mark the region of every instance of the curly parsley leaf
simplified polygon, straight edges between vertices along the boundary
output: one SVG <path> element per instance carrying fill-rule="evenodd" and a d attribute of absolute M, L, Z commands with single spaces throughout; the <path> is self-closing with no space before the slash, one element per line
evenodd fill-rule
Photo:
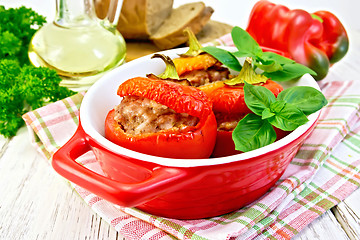
<path fill-rule="evenodd" d="M 30 42 L 32 37 L 35 33 L 46 21 L 45 17 L 41 16 L 33 10 L 29 8 L 23 6 L 19 8 L 10 8 L 6 10 L 4 6 L 0 6 L 0 58 L 4 60 L 4 58 L 17 60 L 21 65 L 30 63 L 27 55 L 28 51 L 28 46 Z"/>
<path fill-rule="evenodd" d="M 38 108 L 50 102 L 54 102 L 74 94 L 74 92 L 64 87 L 59 86 L 61 79 L 57 74 L 55 70 L 51 70 L 48 68 L 38 68 L 28 65 L 21 67 L 19 63 L 15 60 L 3 59 L 0 62 L 0 133 L 7 138 L 14 136 L 19 128 L 24 125 L 24 121 L 22 119 L 22 115 L 28 111 Z"/>
<path fill-rule="evenodd" d="M 29 65 L 28 52 L 28 47 L 33 35 L 45 22 L 45 18 L 31 9 L 25 7 L 4 9 L 4 6 L 0 6 L 0 134 L 8 138 L 15 136 L 18 129 L 25 124 L 21 116 L 31 110 L 41 107 L 50 102 L 54 102 L 76 93 L 64 87 L 59 86 L 61 79 L 55 71 L 45 67 L 37 68 Z"/>

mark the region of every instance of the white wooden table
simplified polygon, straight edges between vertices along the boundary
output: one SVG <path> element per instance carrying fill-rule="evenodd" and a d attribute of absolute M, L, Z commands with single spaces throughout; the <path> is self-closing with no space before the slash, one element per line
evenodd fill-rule
<path fill-rule="evenodd" d="M 30 143 L 27 130 L 24 126 L 13 139 L 0 138 L 0 240 L 31 240 L 35 239 L 46 240 L 104 239 L 108 240 L 123 239 L 111 226 L 93 212 L 71 188 L 64 179 L 55 173 L 48 162 L 40 155 Z M 360 188 L 345 200 L 315 220 L 294 238 L 295 240 L 312 239 L 327 240 L 360 239 Z M 348 29 L 350 40 L 350 50 L 345 58 L 331 68 L 327 80 L 360 80 L 360 30 Z"/>

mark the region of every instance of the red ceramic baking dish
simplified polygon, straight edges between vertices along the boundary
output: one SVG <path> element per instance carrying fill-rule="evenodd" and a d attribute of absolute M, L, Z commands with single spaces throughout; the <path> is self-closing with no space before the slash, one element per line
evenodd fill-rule
<path fill-rule="evenodd" d="M 152 214 L 179 219 L 195 219 L 216 216 L 236 210 L 264 195 L 279 179 L 305 139 L 313 130 L 320 113 L 315 113 L 309 116 L 309 122 L 301 126 L 285 137 L 267 146 L 248 152 L 220 158 L 198 159 L 176 159 L 151 156 L 123 148 L 111 142 L 104 137 L 104 123 L 107 112 L 120 103 L 120 98 L 116 93 L 119 85 L 126 80 L 133 77 L 144 76 L 149 73 L 159 74 L 165 69 L 164 63 L 159 59 L 152 59 L 147 56 L 128 63 L 114 70 L 95 83 L 85 95 L 80 110 L 80 121 L 78 129 L 72 138 L 53 155 L 52 167 L 61 175 L 80 186 L 115 204 L 126 207 L 135 207 Z M 104 172 L 105 176 L 96 173 L 77 163 L 76 159 L 88 151 L 93 151 Z M 299 85 L 311 86 L 318 89 L 318 85 L 309 74 L 296 81 L 282 83 L 284 88 Z M 186 49 L 174 49 L 162 53 L 173 58 L 179 53 L 183 53 Z"/>

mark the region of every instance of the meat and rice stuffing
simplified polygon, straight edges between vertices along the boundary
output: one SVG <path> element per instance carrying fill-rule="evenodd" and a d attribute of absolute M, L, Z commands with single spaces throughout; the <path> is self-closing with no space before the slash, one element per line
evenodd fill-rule
<path fill-rule="evenodd" d="M 147 133 L 153 133 L 174 128 L 181 130 L 182 129 L 189 126 L 195 126 L 199 122 L 198 118 L 185 113 L 178 113 L 166 106 L 146 98 L 134 96 L 125 96 L 119 105 L 115 107 L 115 114 L 114 118 L 127 134 L 136 135 Z"/>
<path fill-rule="evenodd" d="M 230 72 L 228 69 L 215 64 L 215 65 L 207 69 L 195 70 L 188 72 L 183 73 L 180 77 L 181 78 L 187 79 L 191 84 L 191 86 L 197 87 L 217 81 L 221 81 L 225 80 L 229 78 Z"/>

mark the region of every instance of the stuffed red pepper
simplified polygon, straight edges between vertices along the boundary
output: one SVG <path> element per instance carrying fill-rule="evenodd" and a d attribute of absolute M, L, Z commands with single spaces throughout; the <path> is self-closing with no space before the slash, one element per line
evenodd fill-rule
<path fill-rule="evenodd" d="M 211 155 L 215 142 L 217 132 L 216 127 L 216 120 L 212 108 L 212 104 L 208 97 L 201 91 L 195 88 L 178 84 L 173 82 L 140 77 L 137 77 L 126 81 L 119 86 L 117 94 L 122 97 L 121 103 L 108 113 L 105 123 L 105 136 L 111 141 L 123 147 L 143 153 L 157 156 L 173 158 L 207 158 Z"/>
<path fill-rule="evenodd" d="M 222 157 L 236 154 L 241 152 L 235 150 L 235 145 L 232 139 L 232 133 L 240 120 L 252 111 L 246 105 L 244 98 L 244 92 L 243 87 L 244 80 L 251 82 L 260 81 L 255 85 L 261 85 L 267 88 L 277 96 L 283 90 L 282 86 L 270 80 L 265 77 L 255 73 L 250 62 L 245 62 L 244 66 L 237 77 L 231 76 L 229 70 L 223 66 L 221 62 L 214 57 L 202 50 L 201 46 L 192 32 L 189 30 L 186 31 L 189 37 L 189 50 L 178 58 L 172 59 L 179 77 L 189 80 L 189 85 L 196 87 L 205 93 L 209 97 L 213 104 L 213 109 L 217 122 L 217 138 L 212 157 Z M 283 137 L 286 133 L 276 129 L 278 138 Z M 235 83 L 230 85 L 229 81 Z"/>
<path fill-rule="evenodd" d="M 241 152 L 235 150 L 235 145 L 232 139 L 232 133 L 240 120 L 252 111 L 247 106 L 244 99 L 244 84 L 240 82 L 247 80 L 253 80 L 260 77 L 259 83 L 254 83 L 254 85 L 260 85 L 267 88 L 276 96 L 283 90 L 282 86 L 275 82 L 255 73 L 249 63 L 245 62 L 244 66 L 236 80 L 233 80 L 217 82 L 199 87 L 200 90 L 204 91 L 213 103 L 213 111 L 215 114 L 217 122 L 217 131 L 218 129 L 216 144 L 212 156 L 215 157 L 220 157 L 233 155 Z M 277 139 L 279 139 L 286 135 L 287 133 L 277 129 L 275 129 L 277 135 Z M 225 84 L 230 81 L 237 83 L 232 85 Z"/>

